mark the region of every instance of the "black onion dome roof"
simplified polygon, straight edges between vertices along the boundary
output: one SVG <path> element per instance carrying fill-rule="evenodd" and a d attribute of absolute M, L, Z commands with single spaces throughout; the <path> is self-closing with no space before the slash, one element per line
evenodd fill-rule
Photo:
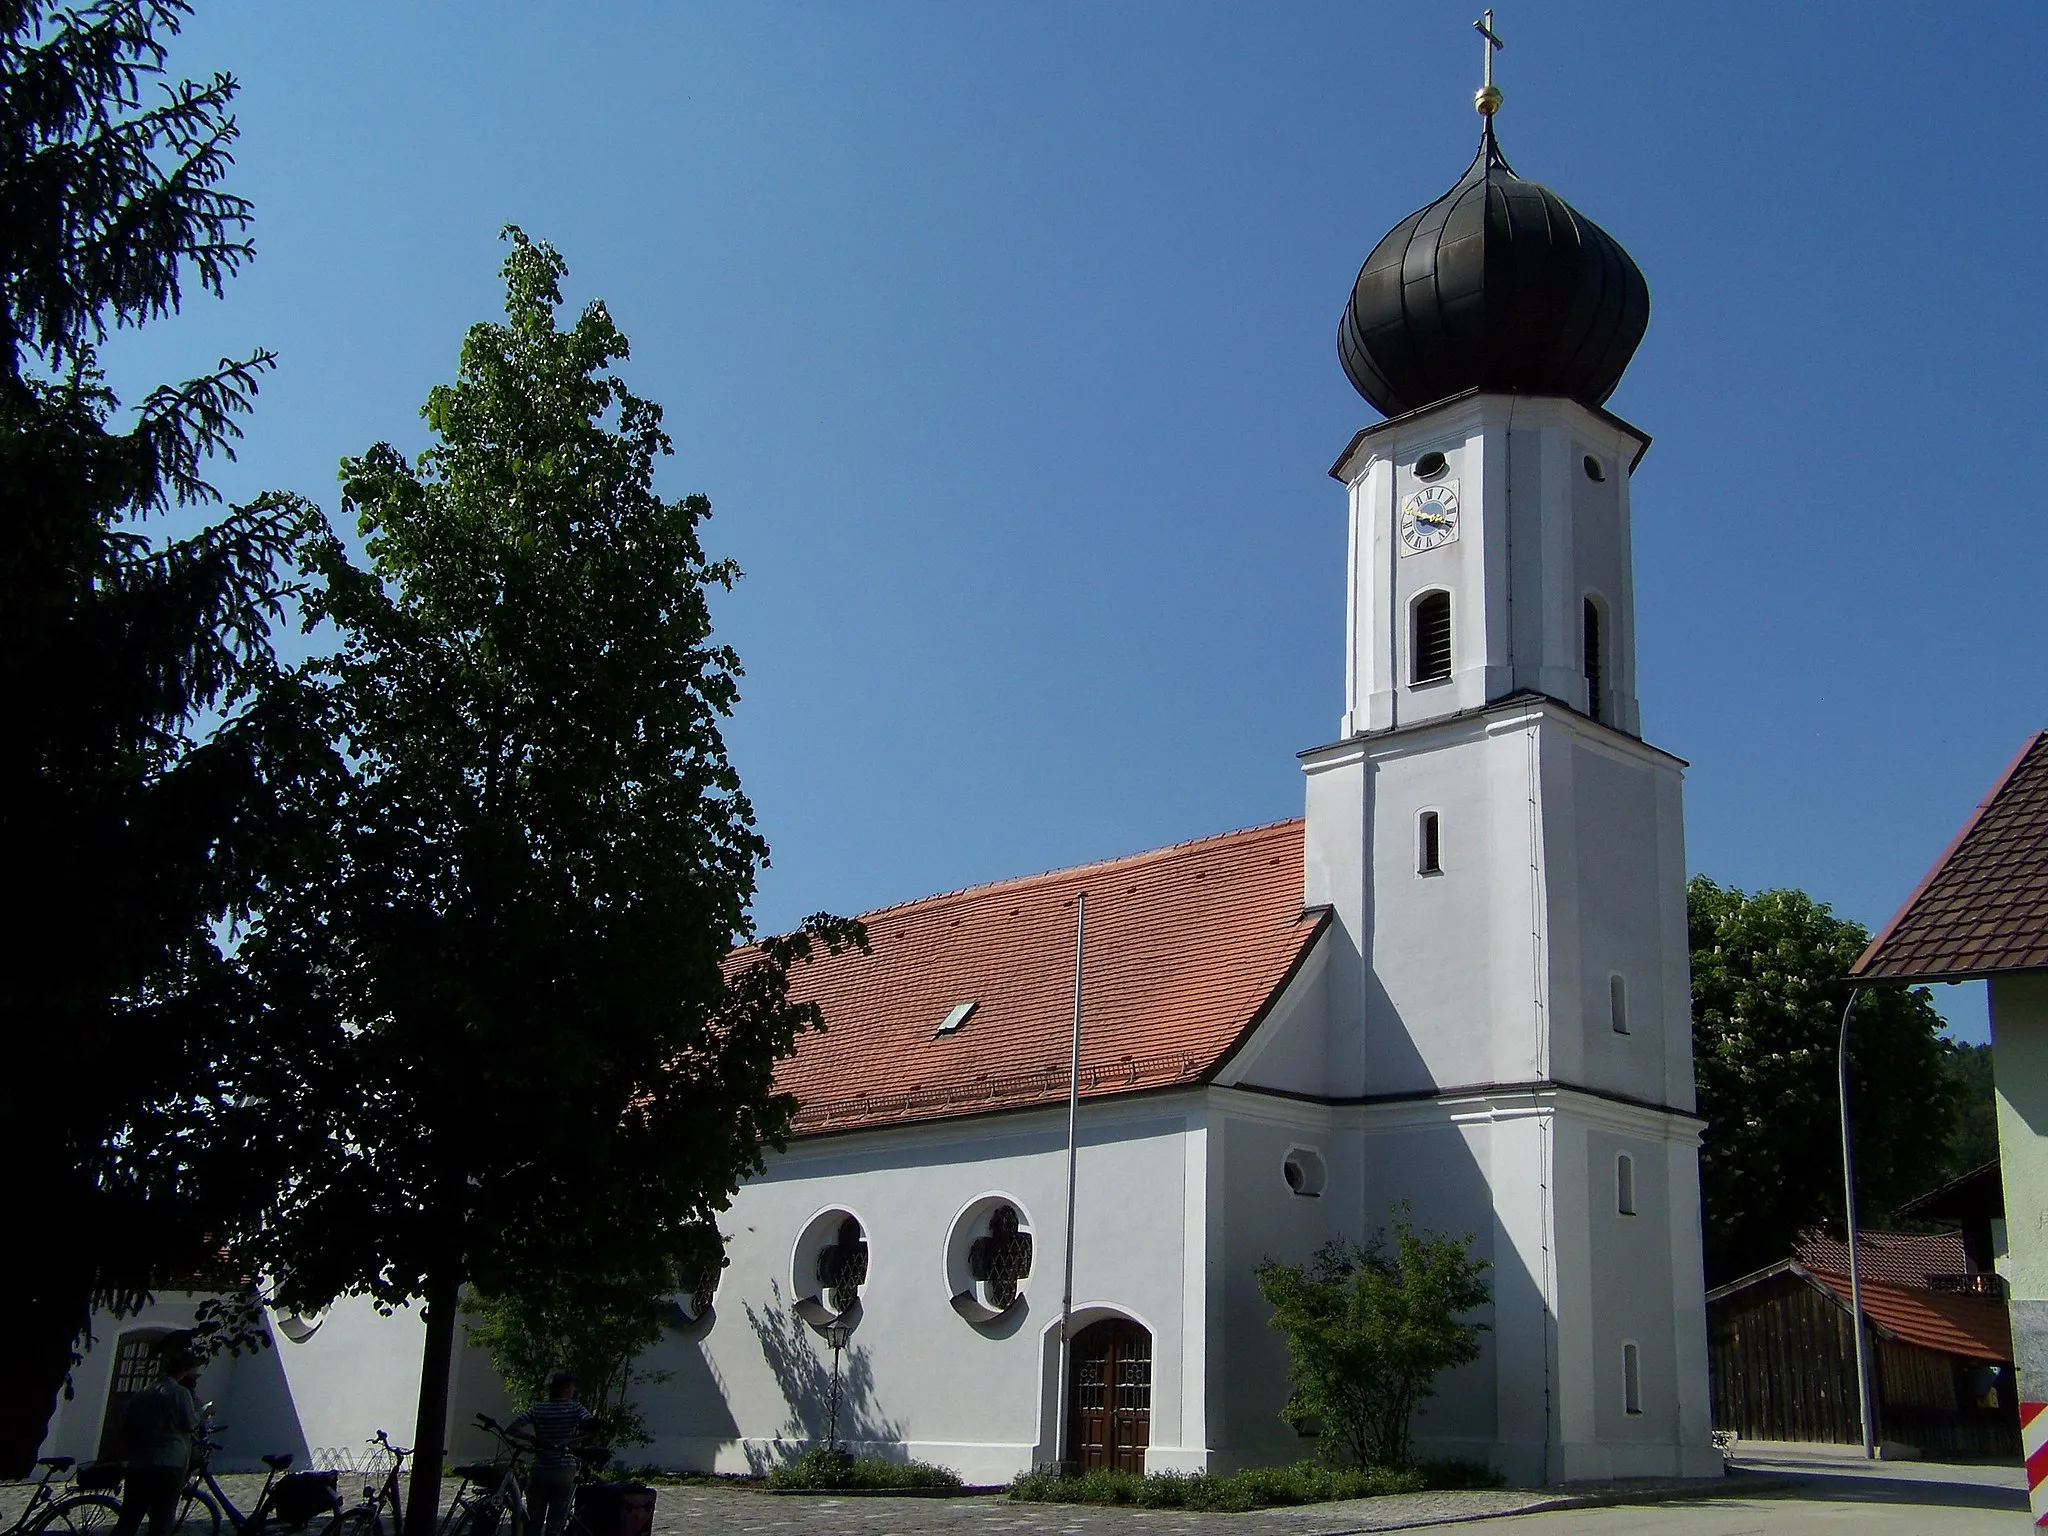
<path fill-rule="evenodd" d="M 1350 381 L 1371 404 L 1391 417 L 1475 389 L 1492 392 L 1565 396 L 1597 408 L 1612 394 L 1648 325 L 1650 296 L 1642 273 L 1617 241 L 1546 188 L 1517 177 L 1500 153 L 1489 118 L 1477 158 L 1452 190 L 1401 222 L 1377 244 L 1361 270 L 1337 332 L 1340 358 Z"/>

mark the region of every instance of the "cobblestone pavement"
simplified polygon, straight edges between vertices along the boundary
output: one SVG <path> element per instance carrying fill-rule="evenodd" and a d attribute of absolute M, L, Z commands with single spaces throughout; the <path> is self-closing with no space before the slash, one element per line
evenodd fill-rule
<path fill-rule="evenodd" d="M 653 1536 L 1105 1536 L 1112 1531 L 1137 1536 L 1319 1536 L 1394 1530 L 1556 1507 L 1558 1492 L 1490 1490 L 1431 1493 L 1229 1514 L 1013 1502 L 998 1493 L 941 1499 L 892 1497 L 819 1497 L 771 1494 L 753 1487 L 671 1486 L 659 1487 Z M 244 1511 L 253 1506 L 263 1478 L 237 1474 L 220 1478 L 231 1499 Z M 25 1485 L 0 1483 L 0 1529 L 11 1523 L 27 1499 Z M 359 1497 L 360 1479 L 344 1474 L 340 1490 L 351 1504 Z M 208 1536 L 189 1527 L 181 1536 Z"/>
<path fill-rule="evenodd" d="M 1458 1523 L 1474 1536 L 1561 1536 L 1567 1532 L 1603 1536 L 1787 1536 L 1854 1531 L 1860 1536 L 1978 1536 L 2013 1529 L 2026 1510 L 2022 1471 L 2016 1467 L 1862 1463 L 1842 1454 L 1802 1448 L 1776 1455 L 1766 1451 L 1737 1461 L 1742 1471 L 1705 1496 L 1702 1484 L 1622 1484 L 1564 1490 L 1443 1492 L 1230 1514 L 1014 1503 L 997 1494 L 944 1499 L 784 1496 L 749 1488 L 668 1485 L 659 1488 L 654 1536 L 1112 1536 L 1338 1536 Z M 233 1500 L 244 1509 L 253 1506 L 262 1478 L 237 1475 L 221 1479 Z M 0 1484 L 0 1531 L 12 1522 L 28 1495 L 23 1484 Z M 360 1494 L 360 1478 L 344 1474 L 341 1489 L 351 1504 Z M 1626 1501 L 1626 1507 L 1588 1507 L 1586 1501 Z"/>

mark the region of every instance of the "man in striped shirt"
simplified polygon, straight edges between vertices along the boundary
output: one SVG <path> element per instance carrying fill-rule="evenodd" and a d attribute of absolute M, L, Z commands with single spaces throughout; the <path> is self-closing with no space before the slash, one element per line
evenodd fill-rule
<path fill-rule="evenodd" d="M 530 1520 L 542 1522 L 545 1536 L 559 1536 L 571 1512 L 578 1464 L 573 1448 L 595 1416 L 573 1399 L 576 1382 L 571 1372 L 560 1370 L 551 1373 L 546 1382 L 547 1399 L 532 1405 L 509 1423 L 506 1433 L 532 1445 L 534 1451 L 527 1491 Z"/>

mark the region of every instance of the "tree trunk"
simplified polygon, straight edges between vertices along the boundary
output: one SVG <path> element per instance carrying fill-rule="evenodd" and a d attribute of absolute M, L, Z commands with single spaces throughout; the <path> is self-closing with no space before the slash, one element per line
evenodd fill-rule
<path fill-rule="evenodd" d="M 16 1265 L 25 1272 L 13 1283 L 0 1283 L 0 1314 L 13 1319 L 11 1358 L 0 1366 L 0 1478 L 28 1477 L 72 1365 L 72 1350 L 91 1318 L 92 1267 L 50 1261 L 46 1258 L 33 1265 Z"/>
<path fill-rule="evenodd" d="M 438 1271 L 428 1278 L 425 1299 L 425 1334 L 412 1465 L 403 1536 L 432 1536 L 438 1522 L 459 1292 L 459 1285 L 448 1271 Z"/>

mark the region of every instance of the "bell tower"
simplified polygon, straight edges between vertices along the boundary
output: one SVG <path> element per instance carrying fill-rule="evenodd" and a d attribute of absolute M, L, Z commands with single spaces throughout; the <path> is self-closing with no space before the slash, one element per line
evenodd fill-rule
<path fill-rule="evenodd" d="M 1451 190 L 1396 225 L 1367 256 L 1339 322 L 1339 358 L 1354 388 L 1387 419 L 1358 432 L 1332 467 L 1349 498 L 1345 691 L 1337 741 L 1302 754 L 1307 793 L 1305 900 L 1334 912 L 1326 1036 L 1330 1092 L 1361 1106 L 1368 1228 L 1401 1198 L 1445 1230 L 1470 1230 L 1493 1267 L 1494 1300 L 1484 1361 L 1444 1388 L 1416 1429 L 1431 1454 L 1484 1456 L 1514 1479 L 1716 1474 L 1709 1429 L 1679 760 L 1639 739 L 1629 481 L 1650 440 L 1604 408 L 1649 324 L 1648 284 L 1619 242 L 1548 189 L 1516 176 L 1496 141 L 1492 53 L 1501 46 L 1488 17 L 1479 153 Z"/>

